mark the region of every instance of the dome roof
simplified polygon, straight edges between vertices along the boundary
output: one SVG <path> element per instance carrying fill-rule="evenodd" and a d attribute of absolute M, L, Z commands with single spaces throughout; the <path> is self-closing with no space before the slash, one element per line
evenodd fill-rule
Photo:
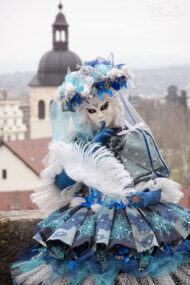
<path fill-rule="evenodd" d="M 54 20 L 54 25 L 61 26 L 67 26 L 68 25 L 65 17 L 63 13 L 61 12 L 59 12 L 56 17 L 55 22 Z"/>
<path fill-rule="evenodd" d="M 73 71 L 77 70 L 77 65 L 82 65 L 82 63 L 78 55 L 77 55 L 73 52 L 68 50 L 64 51 L 60 50 L 56 51 L 57 50 L 52 50 L 43 55 L 43 56 L 40 61 L 38 70 L 37 74 L 32 80 L 30 83 L 30 86 L 57 86 L 61 85 L 64 80 L 64 78 L 67 73 L 68 67 L 69 67 L 71 71 Z"/>

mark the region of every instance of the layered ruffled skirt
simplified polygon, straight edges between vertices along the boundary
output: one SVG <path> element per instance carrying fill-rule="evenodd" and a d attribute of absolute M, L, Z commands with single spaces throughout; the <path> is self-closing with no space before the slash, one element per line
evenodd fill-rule
<path fill-rule="evenodd" d="M 163 202 L 153 206 L 141 209 L 137 209 L 129 207 L 115 207 L 110 208 L 104 207 L 98 213 L 94 214 L 90 208 L 83 206 L 78 206 L 70 209 L 68 205 L 58 210 L 39 223 L 35 229 L 34 236 L 37 245 L 28 250 L 22 261 L 14 263 L 11 268 L 12 274 L 15 284 L 37 285 L 40 284 L 46 285 L 67 284 L 96 284 L 100 285 L 123 284 L 190 284 L 190 213 L 183 208 L 172 203 Z"/>

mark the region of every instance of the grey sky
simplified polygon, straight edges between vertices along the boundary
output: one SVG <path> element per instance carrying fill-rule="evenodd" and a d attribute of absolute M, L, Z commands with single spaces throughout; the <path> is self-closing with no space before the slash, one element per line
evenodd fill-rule
<path fill-rule="evenodd" d="M 106 57 L 112 50 L 117 61 L 127 61 L 131 67 L 143 68 L 171 64 L 190 64 L 190 38 L 189 34 L 190 22 L 190 0 L 63 0 L 63 9 L 70 27 L 70 49 L 76 52 L 84 60 L 92 59 L 98 56 L 102 56 Z M 51 25 L 55 18 L 57 11 L 58 0 L 0 0 L 0 72 L 19 70 L 35 70 L 42 55 L 52 47 L 52 40 Z"/>

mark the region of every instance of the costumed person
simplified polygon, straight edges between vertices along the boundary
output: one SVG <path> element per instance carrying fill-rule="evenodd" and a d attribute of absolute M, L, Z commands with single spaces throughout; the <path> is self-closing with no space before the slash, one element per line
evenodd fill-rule
<path fill-rule="evenodd" d="M 35 246 L 23 253 L 22 260 L 15 263 L 10 267 L 14 284 L 32 285 L 83 284 L 109 285 L 114 284 L 189 284 L 190 280 L 190 212 L 182 207 L 176 204 L 183 195 L 178 184 L 169 179 L 169 171 L 160 153 L 150 130 L 127 100 L 127 84 L 133 75 L 126 65 L 114 65 L 112 61 L 99 58 L 94 61 L 86 63 L 79 71 L 68 73 L 63 84 L 58 89 L 51 107 L 52 141 L 49 147 L 50 152 L 45 160 L 46 167 L 41 174 L 41 180 L 32 196 L 32 201 L 36 203 L 41 209 L 52 213 L 37 225 L 34 231 Z"/>

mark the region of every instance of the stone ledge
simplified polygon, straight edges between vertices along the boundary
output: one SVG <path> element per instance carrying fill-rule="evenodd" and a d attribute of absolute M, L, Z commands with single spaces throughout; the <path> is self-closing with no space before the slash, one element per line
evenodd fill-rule
<path fill-rule="evenodd" d="M 12 285 L 10 273 L 10 264 L 17 260 L 17 255 L 21 248 L 25 246 L 29 246 L 33 244 L 32 237 L 33 236 L 32 231 L 36 224 L 42 220 L 45 216 L 43 213 L 37 210 L 30 210 L 26 211 L 10 211 L 8 212 L 4 211 L 0 211 L 0 284 L 5 285 Z"/>

